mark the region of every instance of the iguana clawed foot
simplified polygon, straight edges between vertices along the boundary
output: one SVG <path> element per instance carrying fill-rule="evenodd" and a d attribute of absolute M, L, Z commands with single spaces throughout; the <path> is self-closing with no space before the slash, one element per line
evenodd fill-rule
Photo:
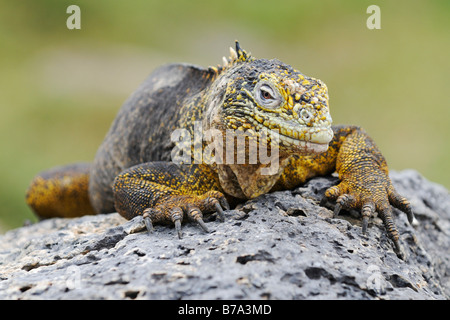
<path fill-rule="evenodd" d="M 203 219 L 203 214 L 208 213 L 217 212 L 221 220 L 224 221 L 225 217 L 223 209 L 227 210 L 231 209 L 226 199 L 222 193 L 217 191 L 210 191 L 202 195 L 183 195 L 175 196 L 164 202 L 152 208 L 145 209 L 142 214 L 147 230 L 150 234 L 153 230 L 153 223 L 173 223 L 177 232 L 179 238 L 182 238 L 181 225 L 182 221 L 186 217 L 191 220 L 197 222 L 202 229 L 206 232 L 210 232 Z"/>
<path fill-rule="evenodd" d="M 376 211 L 383 222 L 389 237 L 394 242 L 394 251 L 400 258 L 404 259 L 405 255 L 399 241 L 399 234 L 392 217 L 392 206 L 406 213 L 410 224 L 413 222 L 414 216 L 409 201 L 397 193 L 392 184 L 388 176 L 381 171 L 377 172 L 360 172 L 352 176 L 359 176 L 359 179 L 348 178 L 343 180 L 337 185 L 326 190 L 322 203 L 327 199 L 336 200 L 336 204 L 333 215 L 337 216 L 342 209 L 354 209 L 361 210 L 362 220 L 362 233 L 366 235 L 369 219 Z"/>

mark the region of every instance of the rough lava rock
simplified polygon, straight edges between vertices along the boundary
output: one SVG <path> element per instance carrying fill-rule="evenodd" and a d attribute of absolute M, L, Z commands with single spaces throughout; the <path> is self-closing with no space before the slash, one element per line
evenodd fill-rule
<path fill-rule="evenodd" d="M 90 216 L 72 219 L 51 219 L 10 231 L 0 237 L 0 299 L 448 299 L 450 294 L 450 195 L 446 189 L 425 179 L 413 170 L 392 173 L 391 177 L 397 190 L 410 200 L 416 219 L 411 227 L 405 214 L 395 210 L 394 214 L 406 257 L 405 261 L 398 258 L 379 218 L 372 219 L 366 237 L 361 234 L 360 220 L 355 212 L 343 212 L 334 219 L 329 208 L 318 206 L 326 188 L 338 182 L 336 177 L 315 178 L 296 190 L 271 193 L 249 201 L 234 210 L 227 211 L 227 221 L 221 222 L 211 216 L 208 222 L 211 233 L 206 233 L 193 223 L 183 224 L 183 238 L 178 240 L 174 228 L 169 226 L 155 226 L 154 233 L 136 232 L 144 226 L 140 217 L 127 221 L 117 214 Z"/>

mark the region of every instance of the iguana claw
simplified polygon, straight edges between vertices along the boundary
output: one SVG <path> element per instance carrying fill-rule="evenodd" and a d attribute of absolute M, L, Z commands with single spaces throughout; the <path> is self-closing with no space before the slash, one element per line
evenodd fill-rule
<path fill-rule="evenodd" d="M 379 171 L 373 170 L 372 172 L 360 173 L 359 181 L 345 179 L 337 185 L 326 190 L 325 195 L 320 204 L 324 204 L 326 199 L 336 200 L 336 204 L 334 210 L 334 216 L 337 216 L 342 209 L 357 209 L 361 210 L 362 220 L 362 234 L 366 234 L 369 220 L 376 211 L 383 222 L 388 236 L 394 244 L 393 249 L 399 258 L 404 259 L 405 254 L 400 244 L 400 240 L 399 233 L 393 220 L 391 205 L 401 210 L 407 214 L 408 220 L 411 224 L 414 217 L 409 202 L 395 191 L 388 176 Z M 371 183 L 364 183 L 364 181 L 371 181 Z M 367 174 L 367 177 L 362 176 Z"/>
<path fill-rule="evenodd" d="M 229 210 L 229 205 L 222 193 L 216 191 L 212 191 L 200 196 L 195 195 L 175 196 L 167 199 L 162 203 L 154 207 L 145 209 L 142 214 L 148 234 L 153 233 L 153 223 L 173 223 L 178 236 L 181 240 L 182 236 L 181 225 L 184 216 L 197 223 L 205 232 L 209 233 L 210 231 L 203 219 L 203 213 L 217 212 L 218 215 L 221 221 L 225 221 L 224 209 Z"/>

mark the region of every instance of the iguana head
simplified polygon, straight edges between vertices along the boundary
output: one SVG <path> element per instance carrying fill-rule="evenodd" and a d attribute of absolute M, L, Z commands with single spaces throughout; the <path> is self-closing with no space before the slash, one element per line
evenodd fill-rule
<path fill-rule="evenodd" d="M 280 152 L 291 154 L 305 154 L 322 152 L 326 151 L 333 136 L 331 125 L 332 120 L 329 112 L 327 87 L 321 80 L 309 77 L 278 60 L 255 59 L 242 49 L 236 41 L 236 51 L 230 48 L 231 54 L 229 59 L 224 59 L 224 66 L 217 68 L 219 74 L 211 89 L 214 99 L 207 110 L 206 118 L 209 123 L 208 127 L 213 127 L 222 131 L 229 129 L 233 130 L 250 131 L 257 135 L 266 134 L 278 134 L 280 146 Z"/>

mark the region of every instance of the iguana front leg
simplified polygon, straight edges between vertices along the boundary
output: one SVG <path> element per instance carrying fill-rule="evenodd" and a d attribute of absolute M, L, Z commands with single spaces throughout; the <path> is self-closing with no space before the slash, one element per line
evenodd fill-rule
<path fill-rule="evenodd" d="M 414 218 L 409 202 L 396 192 L 389 177 L 386 161 L 372 139 L 361 128 L 353 126 L 333 126 L 334 137 L 330 144 L 327 152 L 311 156 L 292 158 L 291 163 L 286 168 L 275 189 L 284 189 L 294 187 L 312 177 L 320 175 L 325 175 L 337 171 L 341 183 L 326 190 L 324 199 L 337 200 L 334 212 L 337 216 L 341 209 L 356 209 L 362 212 L 362 233 L 366 233 L 369 219 L 376 211 L 383 221 L 389 237 L 393 241 L 397 255 L 403 258 L 403 254 L 399 241 L 399 235 L 393 220 L 391 205 L 401 210 L 407 214 L 410 224 Z"/>
<path fill-rule="evenodd" d="M 149 162 L 132 167 L 122 172 L 115 178 L 113 188 L 114 192 L 115 206 L 118 212 L 128 220 L 138 215 L 142 215 L 149 233 L 153 230 L 153 223 L 173 223 L 181 239 L 181 223 L 185 217 L 197 222 L 208 233 L 208 229 L 203 221 L 203 213 L 210 213 L 216 211 L 223 220 L 223 212 L 222 207 L 229 210 L 229 205 L 218 184 L 216 175 L 205 165 L 178 165 L 168 162 Z"/>
<path fill-rule="evenodd" d="M 407 214 L 409 223 L 412 223 L 414 217 L 411 208 L 410 203 L 403 197 L 396 192 L 389 177 L 389 173 L 386 161 L 372 139 L 361 128 L 355 128 L 352 130 L 347 130 L 343 129 L 336 131 L 336 135 L 345 135 L 337 155 L 336 164 L 336 170 L 341 181 L 338 185 L 328 189 L 325 194 L 327 198 L 336 200 L 335 215 L 339 214 L 340 208 L 353 209 L 360 209 L 362 214 L 362 232 L 366 232 L 369 219 L 373 213 L 377 212 L 383 221 L 389 237 L 394 243 L 396 252 L 399 256 L 403 256 L 399 241 L 399 235 L 392 217 L 392 210 L 391 205 L 399 209 Z"/>

